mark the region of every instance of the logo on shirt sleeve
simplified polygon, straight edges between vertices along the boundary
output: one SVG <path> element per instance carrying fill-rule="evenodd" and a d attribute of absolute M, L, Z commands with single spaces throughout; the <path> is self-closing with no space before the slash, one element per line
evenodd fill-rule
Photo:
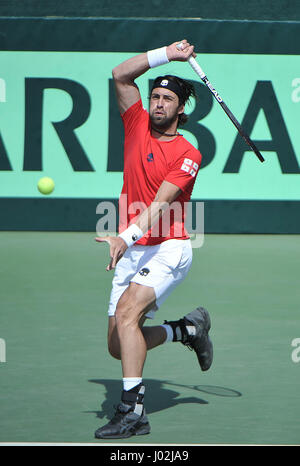
<path fill-rule="evenodd" d="M 196 162 L 193 162 L 193 160 L 186 158 L 185 158 L 183 163 L 181 167 L 181 170 L 185 171 L 185 172 L 190 174 L 193 177 L 195 177 L 199 166 Z"/>

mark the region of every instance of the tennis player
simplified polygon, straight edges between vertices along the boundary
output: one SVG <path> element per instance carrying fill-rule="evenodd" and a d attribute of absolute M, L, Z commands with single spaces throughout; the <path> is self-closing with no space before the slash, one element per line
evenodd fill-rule
<path fill-rule="evenodd" d="M 210 327 L 209 313 L 201 306 L 177 321 L 172 321 L 156 326 L 143 326 L 147 318 L 153 318 L 156 311 L 179 283 L 186 277 L 192 262 L 192 251 L 191 242 L 184 226 L 185 213 L 184 205 L 190 198 L 202 158 L 200 152 L 178 133 L 177 127 L 187 122 L 187 116 L 184 112 L 186 103 L 195 93 L 192 83 L 172 75 L 160 76 L 155 79 L 150 96 L 149 112 L 143 108 L 140 93 L 135 80 L 149 69 L 173 61 L 186 61 L 194 52 L 194 46 L 183 40 L 181 51 L 176 46 L 179 42 L 132 57 L 113 69 L 113 74 L 118 104 L 125 130 L 124 153 L 124 182 L 119 204 L 120 215 L 119 236 L 96 238 L 97 242 L 108 242 L 110 249 L 110 262 L 106 269 L 115 270 L 109 306 L 108 347 L 111 355 L 121 361 L 123 376 L 123 390 L 117 410 L 111 421 L 95 432 L 95 437 L 104 439 L 121 438 L 150 433 L 150 427 L 143 403 L 145 390 L 142 377 L 147 351 L 168 341 L 179 341 L 195 350 L 202 371 L 208 370 L 212 364 L 213 346 L 208 334 Z"/>

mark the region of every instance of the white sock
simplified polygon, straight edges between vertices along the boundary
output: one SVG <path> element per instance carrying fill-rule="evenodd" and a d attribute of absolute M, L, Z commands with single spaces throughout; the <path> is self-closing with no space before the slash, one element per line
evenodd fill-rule
<path fill-rule="evenodd" d="M 129 377 L 127 378 L 123 378 L 123 389 L 126 391 L 128 391 L 138 385 L 142 382 L 142 378 L 133 377 Z"/>
<path fill-rule="evenodd" d="M 172 341 L 173 341 L 173 330 L 171 326 L 167 324 L 162 324 L 164 325 L 161 325 L 165 330 L 167 334 L 166 340 L 163 342 L 166 343 Z"/>
<path fill-rule="evenodd" d="M 172 342 L 174 337 L 174 332 L 172 326 L 167 324 L 160 325 L 165 328 L 167 335 L 166 339 L 163 343 Z M 196 330 L 194 326 L 186 326 L 187 332 L 189 335 L 193 336 L 196 334 Z M 181 330 L 179 326 L 177 326 L 176 329 L 176 335 L 177 341 L 181 341 L 182 339 L 182 334 Z"/>

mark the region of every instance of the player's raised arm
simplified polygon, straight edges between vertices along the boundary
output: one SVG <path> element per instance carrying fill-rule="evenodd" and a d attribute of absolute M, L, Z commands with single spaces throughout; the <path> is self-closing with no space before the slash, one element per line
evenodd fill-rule
<path fill-rule="evenodd" d="M 140 99 L 140 95 L 139 90 L 134 80 L 144 73 L 150 68 L 147 57 L 147 53 L 143 53 L 127 60 L 116 67 L 112 71 L 113 77 L 115 84 L 118 105 L 121 113 L 122 114 L 135 103 Z"/>
<path fill-rule="evenodd" d="M 115 67 L 112 71 L 113 78 L 115 83 L 117 98 L 119 109 L 122 114 L 135 103 L 140 99 L 140 95 L 138 87 L 135 82 L 135 79 L 144 74 L 147 70 L 174 60 L 179 61 L 186 61 L 191 54 L 193 54 L 194 47 L 189 44 L 186 40 L 182 40 L 182 49 L 179 51 L 176 45 L 180 42 L 176 42 L 168 46 L 153 50 L 134 56 Z"/>

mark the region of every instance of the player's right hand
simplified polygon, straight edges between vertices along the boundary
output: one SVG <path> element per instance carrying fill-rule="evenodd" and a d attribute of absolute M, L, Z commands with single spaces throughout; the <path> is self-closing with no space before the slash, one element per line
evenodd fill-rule
<path fill-rule="evenodd" d="M 186 61 L 188 60 L 190 56 L 196 57 L 196 55 L 194 52 L 194 45 L 192 45 L 185 39 L 182 40 L 177 42 L 175 42 L 168 46 L 166 51 L 169 61 Z M 181 49 L 177 48 L 178 43 L 179 44 L 183 44 L 182 45 Z"/>
<path fill-rule="evenodd" d="M 108 237 L 96 237 L 95 240 L 97 242 L 105 242 L 109 244 L 110 248 L 110 257 L 111 259 L 109 264 L 107 265 L 106 270 L 109 271 L 113 269 L 115 269 L 117 263 L 122 257 L 128 247 L 124 240 L 122 238 L 118 237 L 112 237 L 106 236 Z"/>

